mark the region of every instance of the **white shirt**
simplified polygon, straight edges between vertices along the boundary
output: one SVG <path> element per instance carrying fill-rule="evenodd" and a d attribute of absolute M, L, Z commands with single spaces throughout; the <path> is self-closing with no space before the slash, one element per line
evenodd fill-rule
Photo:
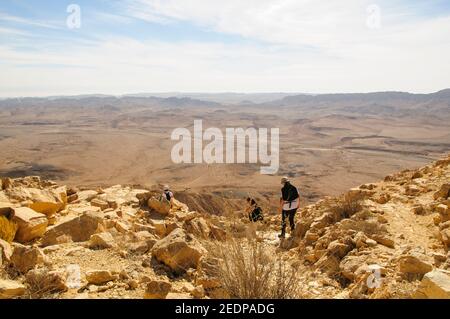
<path fill-rule="evenodd" d="M 288 202 L 284 201 L 283 208 L 283 210 L 289 210 L 298 209 L 299 207 L 299 198 L 298 198 L 291 202 Z"/>
<path fill-rule="evenodd" d="M 163 193 L 163 197 L 167 199 L 167 195 L 166 197 L 167 193 L 169 195 L 171 199 L 174 197 L 172 192 L 170 191 L 166 191 L 168 192 L 164 191 Z"/>

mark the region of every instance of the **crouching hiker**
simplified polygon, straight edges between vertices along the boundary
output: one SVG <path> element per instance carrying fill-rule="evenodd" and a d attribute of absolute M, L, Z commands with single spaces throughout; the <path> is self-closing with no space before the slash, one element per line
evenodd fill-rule
<path fill-rule="evenodd" d="M 163 193 L 162 195 L 166 200 L 170 202 L 171 206 L 173 206 L 174 201 L 174 197 L 173 193 L 170 189 L 168 185 L 164 185 L 163 189 Z"/>
<path fill-rule="evenodd" d="M 282 230 L 279 236 L 281 238 L 285 238 L 286 232 L 286 225 L 287 227 L 286 219 L 289 219 L 291 230 L 291 237 L 295 229 L 295 215 L 299 207 L 299 193 L 296 187 L 292 185 L 287 177 L 283 177 L 281 181 L 282 187 L 281 191 L 280 204 L 280 209 L 282 216 Z"/>
<path fill-rule="evenodd" d="M 248 215 L 250 221 L 253 222 L 262 221 L 263 219 L 262 209 L 258 206 L 255 200 L 249 197 L 248 199 L 247 197 L 247 202 L 248 208 L 247 206 L 246 212 Z"/>

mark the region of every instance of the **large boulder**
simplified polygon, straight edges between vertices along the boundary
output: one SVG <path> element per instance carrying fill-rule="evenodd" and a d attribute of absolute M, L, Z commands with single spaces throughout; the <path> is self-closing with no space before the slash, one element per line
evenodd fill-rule
<path fill-rule="evenodd" d="M 38 212 L 50 217 L 56 213 L 64 209 L 67 203 L 66 187 L 62 187 L 53 189 L 43 189 L 33 188 L 19 187 L 15 187 L 7 190 L 6 195 L 13 200 L 20 202 L 28 202 L 28 207 Z"/>
<path fill-rule="evenodd" d="M 440 222 L 445 222 L 450 221 L 450 207 L 444 204 L 440 204 L 436 206 L 436 210 L 440 215 Z"/>
<path fill-rule="evenodd" d="M 297 224 L 296 224 L 294 232 L 294 235 L 296 238 L 303 239 L 306 233 L 310 228 L 311 224 L 311 221 L 301 219 Z"/>
<path fill-rule="evenodd" d="M 10 299 L 21 296 L 25 293 L 25 289 L 26 290 L 24 285 L 14 281 L 0 279 L 0 299 Z"/>
<path fill-rule="evenodd" d="M 368 257 L 366 255 L 354 256 L 347 255 L 347 256 L 342 259 L 339 265 L 341 273 L 344 277 L 352 281 L 356 279 L 356 270 L 360 267 L 367 264 L 366 263 Z"/>
<path fill-rule="evenodd" d="M 450 195 L 450 183 L 445 183 L 447 184 L 443 184 L 439 190 L 433 194 L 433 196 L 435 200 L 440 199 L 447 199 Z"/>
<path fill-rule="evenodd" d="M 86 201 L 90 201 L 95 198 L 98 194 L 98 192 L 94 190 L 85 190 L 77 192 L 77 201 L 80 202 Z"/>
<path fill-rule="evenodd" d="M 450 299 L 450 272 L 446 272 L 441 270 L 435 270 L 425 274 L 419 287 L 414 296 L 415 298 L 419 298 L 442 299 Z"/>
<path fill-rule="evenodd" d="M 110 207 L 108 202 L 97 198 L 93 199 L 90 202 L 92 206 L 98 207 L 102 210 L 105 210 L 109 208 Z"/>
<path fill-rule="evenodd" d="M 146 190 L 138 189 L 134 189 L 128 186 L 117 185 L 104 189 L 103 188 L 103 193 L 96 197 L 108 203 L 111 208 L 118 207 L 126 205 L 139 205 L 140 199 L 146 196 L 145 194 L 150 193 Z M 148 196 L 147 201 L 149 197 Z"/>
<path fill-rule="evenodd" d="M 340 259 L 341 259 L 348 254 L 347 253 L 351 251 L 354 248 L 350 245 L 345 243 L 342 243 L 336 240 L 330 243 L 327 248 L 328 253 L 337 257 Z"/>
<path fill-rule="evenodd" d="M 163 237 L 167 234 L 167 230 L 165 221 L 163 220 L 152 220 L 151 223 L 152 227 L 153 226 L 155 234 L 162 238 Z"/>
<path fill-rule="evenodd" d="M 375 193 L 375 192 L 376 191 L 363 188 L 351 188 L 345 195 L 345 201 L 349 203 L 352 203 L 364 200 L 372 197 Z"/>
<path fill-rule="evenodd" d="M 414 252 L 407 255 L 404 255 L 399 258 L 399 271 L 403 273 L 414 274 L 425 274 L 432 271 L 433 267 L 428 257 L 422 254 L 416 253 Z"/>
<path fill-rule="evenodd" d="M 209 237 L 211 230 L 208 224 L 204 218 L 200 217 L 196 218 L 189 221 L 185 221 L 184 223 L 184 227 L 183 227 L 186 231 L 188 233 L 192 234 L 198 238 L 206 239 L 209 238 Z"/>
<path fill-rule="evenodd" d="M 12 255 L 12 250 L 11 245 L 7 242 L 1 239 L 0 240 L 0 268 L 3 264 L 4 263 L 9 263 Z"/>
<path fill-rule="evenodd" d="M 152 250 L 153 256 L 159 261 L 170 267 L 175 273 L 182 273 L 186 271 L 190 268 L 197 268 L 200 258 L 207 252 L 194 237 L 187 235 L 181 228 L 173 230 L 169 235 L 155 243 Z"/>
<path fill-rule="evenodd" d="M 146 299 L 166 299 L 166 298 L 170 291 L 172 287 L 171 283 L 167 281 L 159 280 L 152 280 L 152 281 L 148 283 L 146 289 L 144 297 Z"/>
<path fill-rule="evenodd" d="M 25 273 L 34 268 L 38 265 L 45 264 L 46 258 L 43 252 L 38 248 L 34 247 L 30 247 L 18 244 L 15 244 L 14 250 L 11 259 L 11 263 L 14 267 L 16 269 L 21 273 Z"/>
<path fill-rule="evenodd" d="M 338 257 L 331 254 L 324 254 L 315 264 L 315 265 L 321 272 L 326 273 L 330 275 L 338 273 L 339 269 L 339 265 L 340 261 Z"/>
<path fill-rule="evenodd" d="M 42 236 L 45 232 L 48 224 L 48 220 L 45 215 L 38 213 L 30 208 L 24 207 L 19 208 L 14 208 L 14 214 L 13 221 L 17 223 L 18 227 L 15 237 L 15 241 L 22 243 L 26 243 Z"/>
<path fill-rule="evenodd" d="M 49 246 L 61 243 L 61 237 L 65 241 L 69 239 L 74 242 L 79 242 L 88 241 L 92 235 L 103 230 L 103 221 L 102 214 L 97 212 L 87 212 L 80 216 L 74 218 L 68 221 L 58 225 L 46 232 L 43 238 L 42 242 L 42 246 Z"/>
<path fill-rule="evenodd" d="M 172 213 L 179 212 L 188 213 L 189 211 L 189 209 L 187 205 L 175 199 L 172 199 L 172 206 L 171 211 Z"/>
<path fill-rule="evenodd" d="M 405 189 L 405 194 L 409 196 L 415 196 L 421 193 L 422 191 L 422 190 L 419 186 L 412 184 L 411 185 L 407 185 Z"/>
<path fill-rule="evenodd" d="M 139 190 L 135 195 L 140 205 L 143 206 L 147 204 L 149 199 L 156 194 L 154 191 L 140 190 Z"/>
<path fill-rule="evenodd" d="M 105 249 L 110 248 L 115 246 L 115 244 L 113 236 L 108 232 L 105 232 L 101 233 L 95 234 L 90 237 L 89 247 L 93 249 Z"/>
<path fill-rule="evenodd" d="M 206 256 L 200 260 L 197 270 L 195 280 L 195 284 L 203 286 L 204 288 L 208 290 L 217 288 L 221 288 L 222 284 L 220 278 L 220 264 L 221 260 L 217 258 L 209 256 Z"/>
<path fill-rule="evenodd" d="M 385 234 L 373 234 L 372 236 L 371 234 L 371 239 L 380 244 L 385 246 L 389 248 L 395 248 L 395 244 L 394 240 L 387 235 Z"/>
<path fill-rule="evenodd" d="M 171 207 L 171 205 L 169 201 L 161 196 L 159 197 L 151 197 L 148 201 L 148 207 L 153 210 L 163 215 L 165 215 L 169 214 Z"/>
<path fill-rule="evenodd" d="M 89 284 L 100 285 L 102 285 L 108 282 L 116 280 L 120 277 L 116 274 L 110 271 L 106 270 L 91 270 L 87 272 L 86 273 L 86 280 L 87 280 Z"/>
<path fill-rule="evenodd" d="M 450 228 L 444 228 L 446 229 L 442 229 L 439 233 L 439 237 L 445 246 L 448 248 L 450 247 Z"/>

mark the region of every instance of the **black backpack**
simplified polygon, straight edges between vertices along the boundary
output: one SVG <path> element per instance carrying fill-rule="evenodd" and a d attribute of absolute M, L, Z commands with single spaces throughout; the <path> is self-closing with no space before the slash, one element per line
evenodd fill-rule
<path fill-rule="evenodd" d="M 250 221 L 254 222 L 261 221 L 263 220 L 263 216 L 262 209 L 260 207 L 256 207 L 250 214 Z"/>
<path fill-rule="evenodd" d="M 291 184 L 290 183 L 286 183 L 282 190 L 283 198 L 283 200 L 287 202 L 291 202 L 299 198 L 299 194 L 297 188 Z"/>

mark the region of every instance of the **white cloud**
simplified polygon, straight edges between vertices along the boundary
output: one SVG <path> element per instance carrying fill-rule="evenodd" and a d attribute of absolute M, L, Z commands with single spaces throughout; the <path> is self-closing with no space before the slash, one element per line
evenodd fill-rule
<path fill-rule="evenodd" d="M 369 32 L 366 22 L 368 18 L 367 8 L 373 2 L 365 0 L 321 1 L 313 0 L 223 0 L 192 0 L 188 1 L 180 0 L 128 0 L 128 14 L 144 19 L 147 14 L 153 23 L 157 18 L 163 21 L 185 21 L 220 32 L 227 33 L 274 43 L 328 47 L 334 44 L 348 41 L 350 35 L 352 39 L 365 37 Z M 398 12 L 392 12 L 392 6 L 385 5 L 387 7 L 380 6 L 384 15 L 383 19 L 388 23 L 391 16 L 398 16 Z"/>
<path fill-rule="evenodd" d="M 10 28 L 0 27 L 0 35 L 19 35 L 23 36 L 29 34 L 26 32 L 18 29 L 12 28 Z"/>
<path fill-rule="evenodd" d="M 104 22 L 119 24 L 128 24 L 132 22 L 134 20 L 130 17 L 118 14 L 114 14 L 103 12 L 98 11 L 93 13 L 93 17 L 97 20 Z"/>
<path fill-rule="evenodd" d="M 128 0 L 128 14 L 144 19 L 147 14 L 152 22 L 158 19 L 165 22 L 176 21 L 186 21 L 218 32 L 238 35 L 271 43 L 290 45 L 314 47 L 325 50 L 347 48 L 352 45 L 364 43 L 392 45 L 392 40 L 405 42 L 407 39 L 411 45 L 420 41 L 449 35 L 450 29 L 447 18 L 440 21 L 431 18 L 426 19 L 414 14 L 413 7 L 406 2 L 392 1 L 375 1 L 380 10 L 381 28 L 377 30 L 372 30 L 366 26 L 371 12 L 366 11 L 375 2 L 365 0 L 322 1 L 312 0 L 207 0 L 192 0 L 188 1 L 180 0 Z M 411 33 L 420 38 L 411 43 Z"/>
<path fill-rule="evenodd" d="M 33 19 L 29 19 L 21 17 L 11 15 L 3 13 L 0 12 L 0 21 L 13 23 L 18 24 L 44 28 L 51 29 L 60 29 L 61 26 L 51 23 L 39 21 L 37 21 Z"/>
<path fill-rule="evenodd" d="M 390 90 L 400 90 L 416 92 L 432 92 L 449 86 L 450 80 L 450 40 L 450 17 L 431 18 L 416 16 L 411 9 L 401 10 L 398 0 L 390 4 L 381 1 L 381 29 L 371 29 L 366 26 L 368 2 L 352 0 L 327 2 L 300 0 L 263 0 L 229 1 L 134 0 L 128 2 L 128 14 L 155 23 L 168 24 L 182 21 L 221 33 L 238 35 L 258 41 L 220 42 L 220 35 L 216 42 L 196 41 L 159 41 L 112 37 L 99 39 L 95 42 L 73 41 L 58 49 L 37 49 L 33 52 L 20 50 L 9 43 L 0 44 L 0 67 L 3 75 L 0 79 L 0 95 L 50 95 L 57 94 L 158 92 L 167 91 L 245 91 L 252 92 L 273 91 L 308 92 L 360 92 Z"/>

